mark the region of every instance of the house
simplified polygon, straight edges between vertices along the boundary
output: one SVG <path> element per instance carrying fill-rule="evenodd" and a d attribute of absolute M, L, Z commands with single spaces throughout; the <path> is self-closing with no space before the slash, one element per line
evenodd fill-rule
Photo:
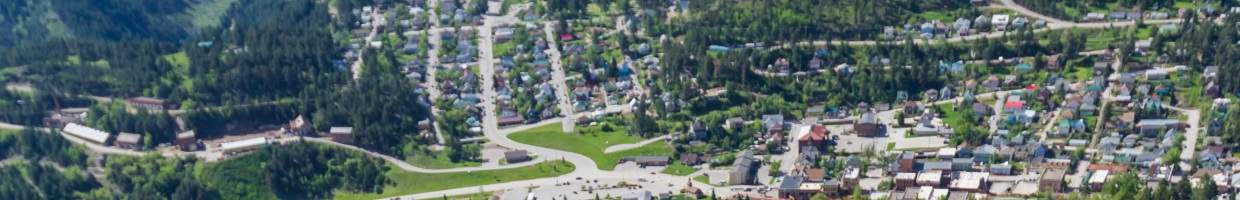
<path fill-rule="evenodd" d="M 917 160 L 915 154 L 911 152 L 905 152 L 899 155 L 899 172 L 914 172 L 915 170 Z"/>
<path fill-rule="evenodd" d="M 1063 188 L 1063 182 L 1067 172 L 1063 169 L 1048 169 L 1044 171 L 1039 180 L 1039 190 L 1043 191 L 1054 192 L 1061 192 Z"/>
<path fill-rule="evenodd" d="M 994 156 L 997 153 L 998 149 L 993 146 L 988 144 L 989 145 L 983 145 L 976 148 L 973 152 L 973 162 L 989 162 Z"/>
<path fill-rule="evenodd" d="M 931 171 L 935 170 L 942 171 L 948 171 L 952 170 L 952 163 L 949 161 L 931 161 L 923 163 L 922 167 L 922 171 Z"/>
<path fill-rule="evenodd" d="M 1046 68 L 1050 70 L 1059 70 L 1062 66 L 1063 63 L 1061 62 L 1059 53 L 1055 55 L 1048 56 L 1046 63 Z"/>
<path fill-rule="evenodd" d="M 702 163 L 701 158 L 698 154 L 692 153 L 685 153 L 680 155 L 680 160 L 683 165 L 690 166 L 694 166 Z"/>
<path fill-rule="evenodd" d="M 1013 175 L 1012 168 L 1011 164 L 1004 163 L 1000 164 L 991 165 L 988 171 L 992 174 L 1001 175 Z"/>
<path fill-rule="evenodd" d="M 1083 22 L 1101 21 L 1106 19 L 1106 17 L 1104 14 L 1095 12 L 1090 12 L 1085 15 L 1082 19 Z"/>
<path fill-rule="evenodd" d="M 498 42 L 504 42 L 512 39 L 512 38 L 514 34 L 514 28 L 509 27 L 505 27 L 503 28 L 499 28 L 495 30 L 495 40 Z"/>
<path fill-rule="evenodd" d="M 746 150 L 738 154 L 732 165 L 732 169 L 729 173 L 728 182 L 731 185 L 748 185 L 753 184 L 755 175 L 757 168 L 757 164 L 749 150 Z"/>
<path fill-rule="evenodd" d="M 763 124 L 767 130 L 769 134 L 782 134 L 785 126 L 785 123 L 783 115 L 777 114 L 773 114 L 771 115 L 763 115 L 762 117 L 764 124 Z"/>
<path fill-rule="evenodd" d="M 514 163 L 518 163 L 527 161 L 532 160 L 532 159 L 528 152 L 524 150 L 510 150 L 512 151 L 507 151 L 504 153 L 505 157 L 505 162 L 510 164 Z"/>
<path fill-rule="evenodd" d="M 725 122 L 725 127 L 732 130 L 739 130 L 743 128 L 745 124 L 745 120 L 742 118 L 738 117 L 734 117 L 732 118 L 728 118 Z"/>
<path fill-rule="evenodd" d="M 1145 71 L 1145 76 L 1147 80 L 1162 80 L 1166 79 L 1169 74 L 1167 71 L 1160 68 L 1154 68 L 1156 69 L 1152 69 Z"/>
<path fill-rule="evenodd" d="M 906 188 L 913 187 L 917 186 L 916 179 L 918 173 L 906 172 L 896 173 L 895 180 L 895 188 L 899 189 L 902 188 Z"/>
<path fill-rule="evenodd" d="M 1010 16 L 1005 14 L 997 14 L 992 16 L 992 18 L 990 23 L 993 25 L 995 30 L 998 31 L 1006 31 L 1010 18 Z"/>
<path fill-rule="evenodd" d="M 709 134 L 705 125 L 705 123 L 700 120 L 696 120 L 691 124 L 688 135 L 694 140 L 700 141 L 705 140 L 709 138 Z"/>
<path fill-rule="evenodd" d="M 101 144 L 105 145 L 111 142 L 112 138 L 111 134 L 103 131 L 88 127 L 75 123 L 70 123 L 62 129 L 62 132 L 66 133 L 72 136 L 78 137 L 97 144 Z"/>
<path fill-rule="evenodd" d="M 1170 119 L 1144 119 L 1137 123 L 1136 127 L 1143 136 L 1150 137 L 1154 137 L 1162 133 L 1167 129 L 1177 129 L 1186 128 L 1186 124 L 1183 123 L 1178 120 Z"/>
<path fill-rule="evenodd" d="M 118 134 L 114 143 L 114 145 L 121 148 L 134 149 L 140 149 L 142 146 L 142 135 L 131 133 L 127 133 L 123 132 Z"/>
<path fill-rule="evenodd" d="M 133 97 L 135 98 L 130 98 L 125 101 L 133 106 L 145 108 L 151 110 L 156 110 L 173 109 L 175 105 L 167 104 L 164 100 L 160 99 L 147 97 Z"/>
<path fill-rule="evenodd" d="M 922 186 L 938 187 L 944 184 L 943 180 L 943 175 L 944 171 L 936 170 L 928 170 L 918 174 L 916 180 L 917 185 Z"/>
<path fill-rule="evenodd" d="M 853 128 L 858 136 L 863 137 L 876 137 L 882 135 L 882 126 L 877 120 L 876 116 L 872 113 L 866 113 L 861 116 L 859 120 L 854 123 Z"/>
<path fill-rule="evenodd" d="M 328 138 L 332 141 L 345 144 L 352 144 L 353 140 L 353 127 L 330 127 L 328 134 Z"/>
<path fill-rule="evenodd" d="M 525 122 L 525 118 L 514 111 L 509 110 L 501 111 L 500 117 L 497 122 L 499 126 L 507 126 L 520 124 Z"/>
<path fill-rule="evenodd" d="M 197 140 L 195 131 L 188 131 L 182 132 L 177 134 L 175 140 L 173 141 L 173 145 L 178 146 L 181 150 L 190 151 L 196 150 L 197 145 L 196 144 L 196 140 Z"/>
<path fill-rule="evenodd" d="M 1107 179 L 1109 176 L 1109 171 L 1105 170 L 1101 170 L 1099 171 L 1095 171 L 1090 174 L 1088 181 L 1089 189 L 1092 191 L 1102 191 L 1102 189 L 1106 183 Z"/>

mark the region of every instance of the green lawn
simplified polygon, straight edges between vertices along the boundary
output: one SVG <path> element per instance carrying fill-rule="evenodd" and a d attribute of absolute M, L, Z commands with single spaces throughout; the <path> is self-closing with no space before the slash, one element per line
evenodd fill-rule
<path fill-rule="evenodd" d="M 920 13 L 917 15 L 928 21 L 939 20 L 945 22 L 943 23 L 953 22 L 956 18 L 950 14 L 946 12 L 942 11 L 927 11 Z"/>
<path fill-rule="evenodd" d="M 943 110 L 945 114 L 942 117 L 943 122 L 947 124 L 951 127 L 965 127 L 964 123 L 971 123 L 970 120 L 965 118 L 964 112 L 971 112 L 971 107 L 963 107 L 957 110 L 953 111 L 954 105 L 952 104 L 945 104 L 939 106 L 941 110 Z M 992 105 L 991 103 L 987 106 Z"/>
<path fill-rule="evenodd" d="M 452 196 L 448 196 L 447 199 L 452 200 L 486 200 L 491 198 L 493 194 L 492 192 L 480 192 L 480 193 Z"/>
<path fill-rule="evenodd" d="M 468 167 L 479 166 L 480 162 L 455 162 L 451 161 L 446 151 L 438 151 L 427 154 L 417 153 L 405 159 L 406 162 L 418 167 L 432 169 L 441 169 L 463 167 Z"/>
<path fill-rule="evenodd" d="M 496 56 L 502 56 L 509 55 L 518 43 L 518 42 L 514 40 L 511 40 L 506 42 L 500 43 L 496 43 L 493 48 L 493 54 Z"/>
<path fill-rule="evenodd" d="M 220 162 L 199 164 L 195 174 L 207 187 L 217 190 L 221 199 L 277 199 L 277 197 L 269 188 L 264 177 L 264 173 L 263 164 L 267 158 L 265 154 L 257 153 L 253 153 L 241 157 Z"/>
<path fill-rule="evenodd" d="M 684 165 L 679 162 L 674 162 L 665 168 L 661 173 L 670 174 L 668 175 L 685 176 L 691 174 L 699 170 L 693 167 Z"/>
<path fill-rule="evenodd" d="M 704 175 L 700 175 L 693 178 L 693 180 L 710 185 L 715 186 L 710 182 L 710 178 L 707 175 L 703 174 Z"/>
<path fill-rule="evenodd" d="M 404 171 L 394 166 L 386 173 L 396 184 L 385 187 L 382 194 L 370 193 L 353 193 L 345 191 L 337 191 L 334 199 L 377 199 L 410 194 L 473 186 L 533 179 L 558 176 L 572 172 L 576 169 L 572 164 L 564 161 L 551 161 L 530 166 L 518 168 L 498 170 L 467 172 L 430 174 Z"/>
<path fill-rule="evenodd" d="M 1072 68 L 1073 72 L 1073 76 L 1075 76 L 1075 80 L 1089 80 L 1093 77 L 1094 69 L 1090 66 L 1091 67 L 1084 66 L 1080 66 L 1082 67 L 1078 67 Z"/>
<path fill-rule="evenodd" d="M 174 66 L 179 67 L 188 67 L 189 63 L 189 60 L 185 52 L 181 51 L 176 53 L 171 54 L 163 55 L 163 59 L 168 62 Z"/>
<path fill-rule="evenodd" d="M 587 14 L 591 16 L 606 16 L 606 14 L 602 8 L 602 7 L 595 3 L 591 3 L 587 5 Z"/>
<path fill-rule="evenodd" d="M 671 155 L 674 150 L 666 143 L 658 142 L 651 143 L 634 149 L 607 154 L 603 153 L 606 147 L 617 144 L 635 143 L 644 139 L 634 136 L 627 135 L 622 127 L 617 127 L 611 132 L 597 131 L 595 127 L 578 128 L 579 133 L 569 134 L 563 132 L 559 123 L 535 128 L 507 136 L 515 141 L 527 144 L 561 150 L 577 153 L 588 157 L 595 161 L 601 170 L 613 170 L 620 158 L 629 156 L 650 155 Z"/>

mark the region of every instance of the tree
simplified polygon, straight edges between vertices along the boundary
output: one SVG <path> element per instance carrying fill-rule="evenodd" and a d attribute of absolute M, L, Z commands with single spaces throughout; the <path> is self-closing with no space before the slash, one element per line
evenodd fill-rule
<path fill-rule="evenodd" d="M 1201 182 L 1201 186 L 1193 190 L 1193 200 L 1210 200 L 1215 198 L 1219 194 L 1218 187 L 1213 180 L 1212 177 L 1207 177 Z"/>

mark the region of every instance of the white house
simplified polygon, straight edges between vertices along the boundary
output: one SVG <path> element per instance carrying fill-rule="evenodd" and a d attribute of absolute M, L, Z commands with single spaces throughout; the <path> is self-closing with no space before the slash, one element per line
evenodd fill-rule
<path fill-rule="evenodd" d="M 1001 14 L 995 14 L 997 15 L 993 15 L 991 23 L 995 28 L 995 30 L 1000 31 L 1005 31 L 1008 24 L 1010 20 L 1010 16 L 1009 15 Z"/>

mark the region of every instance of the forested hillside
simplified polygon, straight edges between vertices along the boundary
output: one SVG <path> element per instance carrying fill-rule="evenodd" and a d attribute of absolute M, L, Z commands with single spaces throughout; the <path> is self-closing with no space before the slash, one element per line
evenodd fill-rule
<path fill-rule="evenodd" d="M 31 44 L 58 38 L 70 38 L 93 39 L 109 41 L 134 40 L 152 40 L 166 42 L 181 41 L 199 28 L 214 25 L 226 6 L 236 0 L 94 0 L 90 1 L 68 0 L 10 0 L 0 2 L 0 47 L 13 46 L 20 44 Z"/>

